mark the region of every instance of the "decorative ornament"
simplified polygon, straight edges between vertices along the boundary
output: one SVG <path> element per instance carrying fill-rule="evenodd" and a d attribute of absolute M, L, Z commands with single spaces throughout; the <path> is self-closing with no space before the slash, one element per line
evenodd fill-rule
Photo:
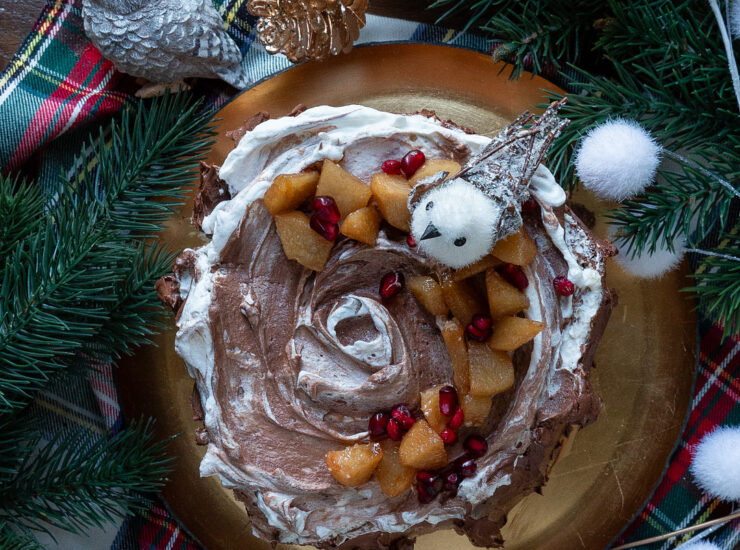
<path fill-rule="evenodd" d="M 241 54 L 239 48 L 223 28 L 223 21 L 210 0 L 162 0 L 155 2 L 148 0 L 84 0 L 82 7 L 85 31 L 95 46 L 122 72 L 157 83 L 172 83 L 174 87 L 186 87 L 180 81 L 188 77 L 219 78 L 240 89 L 245 88 L 248 82 L 241 66 Z M 137 95 L 146 96 L 150 90 L 146 89 Z"/>
<path fill-rule="evenodd" d="M 690 470 L 697 484 L 705 491 L 711 495 L 727 501 L 740 501 L 740 426 L 720 427 L 709 434 L 705 435 L 694 451 Z"/>
<path fill-rule="evenodd" d="M 261 17 L 256 27 L 260 40 L 268 53 L 282 53 L 291 61 L 296 63 L 309 59 L 323 60 L 332 55 L 350 51 L 359 36 L 359 31 L 365 24 L 365 14 L 367 7 L 367 0 L 248 0 L 247 9 L 251 15 Z"/>
<path fill-rule="evenodd" d="M 661 148 L 647 131 L 636 122 L 618 118 L 604 123 L 592 129 L 582 141 L 576 153 L 575 163 L 577 174 L 585 186 L 601 198 L 620 201 L 637 195 L 653 182 L 660 160 Z"/>
<path fill-rule="evenodd" d="M 530 188 L 546 187 L 554 195 L 549 202 L 559 205 L 564 203 L 566 196 L 547 169 L 540 164 L 551 143 L 569 123 L 557 116 L 564 103 L 565 99 L 552 103 L 541 117 L 536 118 L 526 111 L 503 130 L 477 155 L 473 156 L 457 174 L 447 180 L 448 173 L 443 171 L 423 180 L 415 186 L 410 194 L 408 203 L 411 214 L 411 231 L 420 251 L 449 267 L 458 269 L 474 263 L 490 251 L 497 241 L 517 231 L 522 224 L 521 204 L 530 197 Z"/>
<path fill-rule="evenodd" d="M 686 244 L 684 239 L 680 234 L 673 242 L 673 252 L 663 245 L 658 245 L 652 254 L 646 249 L 640 256 L 632 255 L 629 246 L 620 246 L 619 239 L 615 239 L 615 243 L 620 253 L 616 257 L 617 263 L 627 272 L 636 277 L 646 279 L 656 279 L 661 277 L 666 273 L 674 269 L 681 261 L 686 251 Z M 612 234 L 611 238 L 615 238 Z"/>

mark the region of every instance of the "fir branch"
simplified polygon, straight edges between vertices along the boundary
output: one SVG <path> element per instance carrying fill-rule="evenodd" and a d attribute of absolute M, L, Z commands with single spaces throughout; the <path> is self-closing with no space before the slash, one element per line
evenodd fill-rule
<path fill-rule="evenodd" d="M 0 218 L 3 222 L 0 226 L 0 270 L 4 265 L 7 258 L 17 242 L 36 232 L 43 220 L 43 214 L 45 199 L 38 186 L 27 182 L 19 177 L 4 176 L 0 173 Z"/>
<path fill-rule="evenodd" d="M 715 229 L 723 230 L 730 218 L 732 194 L 714 178 L 686 163 L 680 172 L 669 169 L 660 169 L 658 181 L 644 193 L 633 199 L 624 201 L 620 207 L 613 210 L 606 215 L 617 229 L 615 236 L 621 246 L 638 255 L 646 250 L 652 252 L 661 244 L 673 251 L 673 242 L 680 234 L 691 244 L 701 242 Z"/>
<path fill-rule="evenodd" d="M 23 530 L 14 530 L 8 523 L 0 522 L 0 550 L 44 550 L 42 545 L 35 539 L 31 533 Z"/>
<path fill-rule="evenodd" d="M 35 392 L 44 385 L 52 374 L 68 368 L 77 353 L 101 348 L 96 341 L 109 345 L 109 350 L 97 356 L 110 360 L 142 342 L 157 328 L 156 317 L 162 310 L 153 298 L 152 282 L 167 270 L 170 258 L 160 249 L 141 244 L 156 233 L 177 204 L 181 204 L 184 186 L 193 180 L 195 168 L 213 134 L 208 125 L 209 116 L 183 95 L 161 98 L 148 105 L 141 103 L 135 112 L 124 114 L 121 122 L 112 126 L 108 146 L 102 139 L 90 146 L 96 157 L 96 167 L 84 169 L 74 182 L 62 178 L 51 202 L 38 225 L 10 245 L 6 262 L 0 271 L 0 405 L 0 413 L 23 407 Z M 28 219 L 39 201 L 22 202 L 21 196 L 28 188 L 6 178 L 0 181 L 0 196 L 7 197 L 3 204 L 24 206 L 15 209 L 21 219 Z"/>
<path fill-rule="evenodd" d="M 129 355 L 135 347 L 151 344 L 150 336 L 167 327 L 162 315 L 154 285 L 160 277 L 171 269 L 176 255 L 160 245 L 152 244 L 140 244 L 134 247 L 134 254 L 131 258 L 131 268 L 117 292 L 118 300 L 112 307 L 106 320 L 100 327 L 94 340 L 84 345 L 84 353 L 100 361 L 115 361 L 123 355 Z"/>
<path fill-rule="evenodd" d="M 511 63 L 511 78 L 518 78 L 524 69 L 539 75 L 539 73 L 552 74 L 560 68 L 563 60 L 579 63 L 588 61 L 585 56 L 594 40 L 599 25 L 609 14 L 604 3 L 582 0 L 479 0 L 475 1 L 455 0 L 436 0 L 429 5 L 430 9 L 449 7 L 438 19 L 437 24 L 456 13 L 467 13 L 469 19 L 463 30 L 470 28 L 480 22 L 479 29 L 496 41 L 492 54 L 496 61 L 503 60 Z"/>
<path fill-rule="evenodd" d="M 166 447 L 170 440 L 153 442 L 152 421 L 136 423 L 108 439 L 102 438 L 94 442 L 90 442 L 90 436 L 81 430 L 66 436 L 59 436 L 37 447 L 33 455 L 24 460 L 22 466 L 0 486 L 0 521 L 13 526 L 15 530 L 46 530 L 48 525 L 67 530 L 78 532 L 133 513 L 144 508 L 147 503 L 136 493 L 149 493 L 157 490 L 166 482 L 173 458 L 166 458 Z"/>
<path fill-rule="evenodd" d="M 719 247 L 708 252 L 698 269 L 691 276 L 697 284 L 683 290 L 695 293 L 707 314 L 720 320 L 727 335 L 740 330 L 740 225 L 736 225 L 731 232 L 725 234 L 721 240 Z"/>

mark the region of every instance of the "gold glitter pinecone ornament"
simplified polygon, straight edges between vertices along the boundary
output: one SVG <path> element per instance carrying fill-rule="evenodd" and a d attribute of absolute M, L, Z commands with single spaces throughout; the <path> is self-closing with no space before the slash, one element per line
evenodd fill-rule
<path fill-rule="evenodd" d="M 269 53 L 284 53 L 292 63 L 309 59 L 323 60 L 332 55 L 350 51 L 359 34 L 360 29 L 365 25 L 366 0 L 248 0 L 247 6 L 249 13 L 260 18 L 256 28 L 261 42 Z"/>

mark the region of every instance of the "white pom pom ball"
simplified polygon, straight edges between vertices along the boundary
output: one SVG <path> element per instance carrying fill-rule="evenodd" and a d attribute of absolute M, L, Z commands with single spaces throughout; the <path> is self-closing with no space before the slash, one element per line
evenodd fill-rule
<path fill-rule="evenodd" d="M 661 148 L 644 128 L 635 122 L 622 119 L 615 119 L 606 122 L 592 129 L 582 141 L 576 153 L 575 163 L 577 175 L 585 186 L 601 198 L 620 201 L 637 195 L 653 182 L 660 159 Z"/>
<path fill-rule="evenodd" d="M 666 273 L 676 268 L 685 254 L 686 243 L 683 237 L 679 234 L 673 242 L 674 252 L 669 251 L 665 246 L 659 244 L 654 253 L 650 253 L 646 250 L 639 256 L 633 256 L 627 247 L 616 242 L 619 253 L 616 257 L 617 263 L 627 272 L 636 277 L 646 279 L 656 279 L 661 277 Z M 613 239 L 613 233 L 609 236 Z"/>
<path fill-rule="evenodd" d="M 733 427 L 720 427 L 704 437 L 693 451 L 693 458 L 690 469 L 698 486 L 711 495 L 727 501 L 740 501 L 740 426 Z"/>
<path fill-rule="evenodd" d="M 735 0 L 731 3 L 730 10 L 730 16 L 729 21 L 732 37 L 736 39 L 740 38 L 740 0 Z"/>
<path fill-rule="evenodd" d="M 719 546 L 711 542 L 701 541 L 697 541 L 699 542 L 688 543 L 680 545 L 675 549 L 686 550 L 721 550 Z"/>

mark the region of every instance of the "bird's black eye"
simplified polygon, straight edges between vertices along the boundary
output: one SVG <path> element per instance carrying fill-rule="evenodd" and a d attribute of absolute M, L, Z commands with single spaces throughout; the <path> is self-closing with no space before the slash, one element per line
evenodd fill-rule
<path fill-rule="evenodd" d="M 466 238 L 464 237 L 460 237 L 454 241 L 454 245 L 458 247 L 464 246 L 466 243 Z"/>
<path fill-rule="evenodd" d="M 426 204 L 425 209 L 428 211 L 432 209 L 434 205 L 434 203 L 435 202 L 431 201 Z"/>

